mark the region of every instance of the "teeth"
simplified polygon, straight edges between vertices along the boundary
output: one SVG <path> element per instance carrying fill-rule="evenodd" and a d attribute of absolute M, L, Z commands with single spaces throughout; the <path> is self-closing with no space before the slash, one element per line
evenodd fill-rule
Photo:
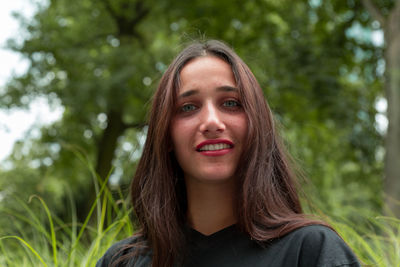
<path fill-rule="evenodd" d="M 230 145 L 223 143 L 219 143 L 221 144 L 209 144 L 204 146 L 199 149 L 201 151 L 212 151 L 225 149 L 230 148 Z"/>

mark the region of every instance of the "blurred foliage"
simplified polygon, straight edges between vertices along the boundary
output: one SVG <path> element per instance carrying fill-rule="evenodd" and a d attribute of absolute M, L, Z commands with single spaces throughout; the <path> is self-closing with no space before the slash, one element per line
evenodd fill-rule
<path fill-rule="evenodd" d="M 77 206 L 79 220 L 83 220 L 94 201 L 96 177 L 90 175 L 90 170 L 97 172 L 101 181 L 111 172 L 110 189 L 121 189 L 126 196 L 128 184 L 134 172 L 146 132 L 145 121 L 151 95 L 167 65 L 186 43 L 196 39 L 221 39 L 234 48 L 256 75 L 274 112 L 290 151 L 311 181 L 303 190 L 317 203 L 318 208 L 331 215 L 350 218 L 354 223 L 362 219 L 350 207 L 363 207 L 362 211 L 374 213 L 382 208 L 382 191 L 383 151 L 382 136 L 376 131 L 375 104 L 382 95 L 382 47 L 373 44 L 369 35 L 378 27 L 358 1 L 252 0 L 247 1 L 179 0 L 150 1 L 130 0 L 52 0 L 40 7 L 32 21 L 20 20 L 28 36 L 22 43 L 10 40 L 9 46 L 29 59 L 31 64 L 26 74 L 12 79 L 0 97 L 0 108 L 26 107 L 35 97 L 46 97 L 51 105 L 61 105 L 65 108 L 62 118 L 50 126 L 41 127 L 39 135 L 19 141 L 15 146 L 6 168 L 0 169 L 1 206 L 18 209 L 19 204 L 12 195 L 18 196 L 25 202 L 31 194 L 39 194 L 62 219 L 68 218 L 68 187 Z M 1 232 L 15 227 L 11 219 L 0 216 Z M 380 1 L 380 6 L 390 8 L 394 1 Z"/>

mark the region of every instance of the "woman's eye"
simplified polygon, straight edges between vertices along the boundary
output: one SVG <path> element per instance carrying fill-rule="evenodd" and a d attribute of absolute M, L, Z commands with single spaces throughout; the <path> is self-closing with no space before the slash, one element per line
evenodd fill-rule
<path fill-rule="evenodd" d="M 182 106 L 181 110 L 184 112 L 188 112 L 192 111 L 196 109 L 196 106 L 192 104 L 186 104 Z"/>
<path fill-rule="evenodd" d="M 229 101 L 225 101 L 223 104 L 223 106 L 228 107 L 236 107 L 240 106 L 239 102 L 234 100 L 227 100 Z"/>

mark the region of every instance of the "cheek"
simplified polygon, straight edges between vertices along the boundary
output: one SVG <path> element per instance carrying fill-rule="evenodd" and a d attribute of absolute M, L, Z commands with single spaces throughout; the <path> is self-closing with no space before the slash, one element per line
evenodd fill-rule
<path fill-rule="evenodd" d="M 171 124 L 171 136 L 174 150 L 178 150 L 186 145 L 190 136 L 190 125 L 189 123 L 185 123 L 185 121 L 179 120 L 174 120 Z"/>
<path fill-rule="evenodd" d="M 171 124 L 170 131 L 170 133 L 172 141 L 172 146 L 175 151 L 175 148 L 177 144 L 177 142 L 176 141 L 180 138 L 177 135 L 179 131 L 178 132 L 177 123 L 173 121 Z"/>
<path fill-rule="evenodd" d="M 248 122 L 247 117 L 244 113 L 243 115 L 239 117 L 235 117 L 237 118 L 233 120 L 232 125 L 232 129 L 235 131 L 236 137 L 242 141 L 247 137 L 248 131 Z"/>

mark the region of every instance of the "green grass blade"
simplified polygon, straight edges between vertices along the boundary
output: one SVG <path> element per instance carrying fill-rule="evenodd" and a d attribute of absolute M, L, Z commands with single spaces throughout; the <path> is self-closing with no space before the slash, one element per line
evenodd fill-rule
<path fill-rule="evenodd" d="M 3 236 L 5 237 L 0 237 L 0 240 L 7 239 L 16 239 L 26 246 L 40 261 L 45 267 L 47 267 L 47 265 L 42 258 L 36 251 L 37 250 L 33 249 L 31 245 L 21 238 L 17 236 Z"/>
<path fill-rule="evenodd" d="M 86 229 L 92 214 L 93 212 L 97 205 L 98 207 L 98 202 L 104 190 L 106 190 L 107 183 L 109 176 L 108 177 L 105 181 L 104 181 L 98 194 L 97 195 L 95 200 L 84 222 L 79 232 L 77 238 L 76 236 L 76 241 L 72 248 L 70 254 L 69 252 L 68 260 L 70 260 L 71 254 L 71 253 L 76 247 L 85 230 Z"/>
<path fill-rule="evenodd" d="M 51 242 L 53 250 L 53 258 L 54 264 L 56 267 L 58 266 L 57 253 L 57 244 L 53 221 L 50 211 L 47 206 L 43 199 L 36 195 L 34 195 L 30 197 L 29 202 L 34 198 L 37 198 L 41 203 L 44 208 L 48 218 L 50 225 L 51 238 L 52 242 Z"/>

